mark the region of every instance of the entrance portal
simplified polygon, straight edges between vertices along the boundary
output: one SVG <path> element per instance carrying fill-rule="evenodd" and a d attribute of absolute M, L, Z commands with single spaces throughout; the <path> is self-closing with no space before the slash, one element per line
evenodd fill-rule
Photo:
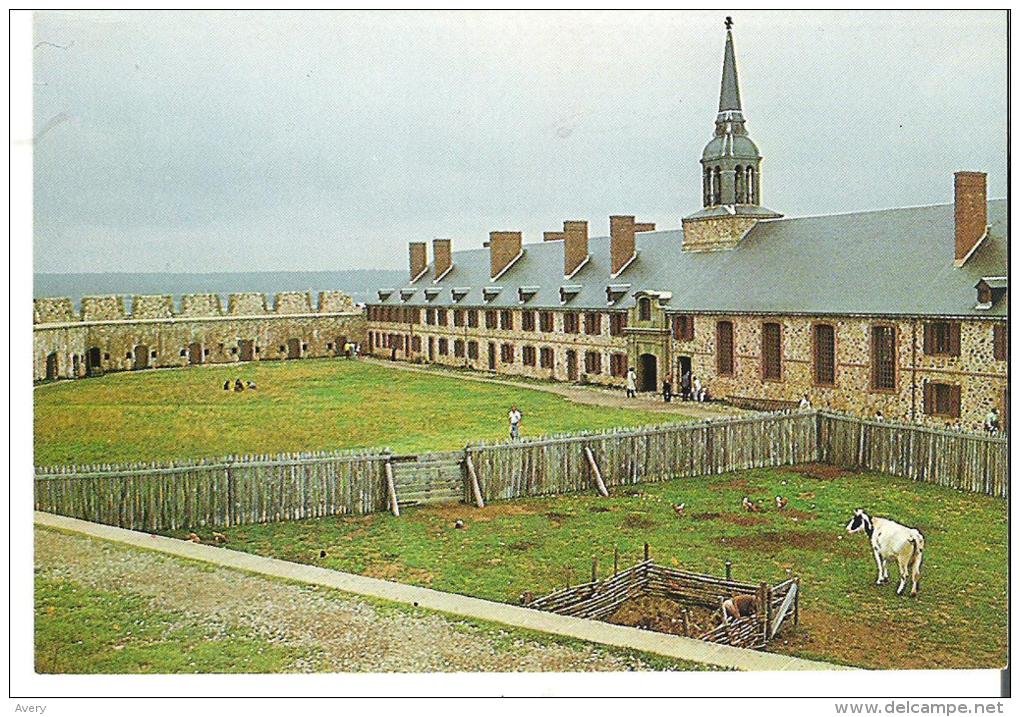
<path fill-rule="evenodd" d="M 241 361 L 254 361 L 255 351 L 254 340 L 238 340 L 238 348 L 239 356 Z"/>
<path fill-rule="evenodd" d="M 86 374 L 89 376 L 97 376 L 102 374 L 102 368 L 101 364 L 102 360 L 102 353 L 99 347 L 91 347 L 86 354 Z"/>
<path fill-rule="evenodd" d="M 189 364 L 196 365 L 203 363 L 203 351 L 201 343 L 196 342 L 189 344 L 188 351 Z"/>
<path fill-rule="evenodd" d="M 146 369 L 149 367 L 149 350 L 147 345 L 138 345 L 134 347 L 133 354 L 133 369 L 137 370 Z"/>
<path fill-rule="evenodd" d="M 657 390 L 658 381 L 657 370 L 657 359 L 655 355 L 646 353 L 639 356 L 639 390 L 643 392 L 653 392 Z"/>
<path fill-rule="evenodd" d="M 55 380 L 58 376 L 58 358 L 55 352 L 47 355 L 46 362 L 46 380 Z"/>
<path fill-rule="evenodd" d="M 488 366 L 489 370 L 496 370 L 496 347 L 495 343 L 488 343 Z"/>
<path fill-rule="evenodd" d="M 287 359 L 296 359 L 301 358 L 302 344 L 301 340 L 296 338 L 292 338 L 287 340 Z"/>
<path fill-rule="evenodd" d="M 692 358 L 689 356 L 679 356 L 677 364 L 677 375 L 674 377 L 676 386 L 678 387 L 682 381 L 683 376 L 692 372 Z"/>

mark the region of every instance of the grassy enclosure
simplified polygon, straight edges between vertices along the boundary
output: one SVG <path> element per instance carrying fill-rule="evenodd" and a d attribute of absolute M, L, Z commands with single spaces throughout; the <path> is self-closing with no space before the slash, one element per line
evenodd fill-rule
<path fill-rule="evenodd" d="M 514 403 L 523 411 L 522 436 L 659 423 L 683 419 L 675 414 L 580 404 L 547 392 L 406 371 L 361 362 L 337 360 L 301 360 L 198 367 L 193 369 L 118 373 L 99 378 L 49 385 L 35 390 L 35 463 L 41 465 L 142 461 L 387 446 L 398 452 L 457 450 L 472 441 L 505 439 L 507 432 L 507 412 Z M 258 384 L 257 391 L 223 391 L 223 383 L 238 378 Z"/>
<path fill-rule="evenodd" d="M 398 520 L 387 514 L 234 527 L 229 533 L 229 548 L 513 603 L 527 590 L 539 595 L 589 580 L 593 556 L 603 572 L 612 570 L 614 544 L 621 550 L 621 568 L 640 561 L 644 542 L 650 542 L 656 562 L 721 576 L 725 560 L 732 560 L 735 580 L 780 582 L 789 570 L 802 577 L 801 625 L 770 645 L 771 650 L 872 668 L 998 668 L 1006 662 L 1007 614 L 1003 607 L 1007 586 L 1007 503 L 1003 500 L 875 474 L 852 474 L 827 466 L 766 469 L 620 488 L 608 499 L 586 494 L 493 503 L 480 510 L 461 504 L 406 509 Z M 862 507 L 920 529 L 927 540 L 920 595 L 917 600 L 895 596 L 895 585 L 875 586 L 875 563 L 865 537 L 846 535 L 844 527 L 854 508 Z M 767 510 L 757 515 L 741 511 L 741 499 L 746 495 L 762 500 Z M 789 498 L 790 505 L 779 512 L 772 502 L 777 494 Z M 686 514 L 678 519 L 670 503 L 687 503 Z M 464 529 L 453 528 L 456 519 L 465 521 Z"/>

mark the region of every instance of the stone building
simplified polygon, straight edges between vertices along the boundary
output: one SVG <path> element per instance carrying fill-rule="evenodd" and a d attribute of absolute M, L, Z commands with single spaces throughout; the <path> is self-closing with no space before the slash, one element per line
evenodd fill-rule
<path fill-rule="evenodd" d="M 37 299 L 34 303 L 34 380 L 76 378 L 113 371 L 264 360 L 340 356 L 346 341 L 363 343 L 365 330 L 364 311 L 342 292 L 320 292 L 316 306 L 308 293 L 286 292 L 277 294 L 272 306 L 264 293 L 231 293 L 225 310 L 217 294 L 195 294 L 182 296 L 179 309 L 171 296 L 134 296 L 129 313 L 121 296 L 83 297 L 79 314 L 67 298 Z"/>
<path fill-rule="evenodd" d="M 382 289 L 367 309 L 368 346 L 374 355 L 556 380 L 622 386 L 628 366 L 635 368 L 641 390 L 657 390 L 668 376 L 676 384 L 687 371 L 698 377 L 712 397 L 766 407 L 790 406 L 807 394 L 812 404 L 867 416 L 976 429 L 993 406 L 1005 416 L 1008 397 L 1007 358 L 1007 200 L 988 200 L 984 173 L 957 172 L 952 204 L 790 218 L 762 206 L 762 157 L 748 133 L 740 97 L 732 32 L 727 29 L 719 107 L 713 135 L 699 160 L 703 206 L 683 219 L 681 229 L 661 231 L 628 215 L 609 217 L 609 237 L 590 238 L 587 221 L 565 221 L 562 230 L 546 232 L 541 242 L 523 244 L 521 232 L 495 231 L 483 249 L 453 252 L 450 239 L 434 239 L 430 264 L 425 242 L 411 243 L 409 280 L 404 286 Z"/>

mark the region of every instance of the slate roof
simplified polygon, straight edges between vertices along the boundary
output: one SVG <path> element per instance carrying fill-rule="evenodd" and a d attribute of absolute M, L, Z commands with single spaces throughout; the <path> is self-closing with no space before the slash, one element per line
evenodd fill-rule
<path fill-rule="evenodd" d="M 671 292 L 669 310 L 734 313 L 984 316 L 1006 316 L 1008 295 L 988 310 L 976 310 L 976 284 L 981 277 L 1007 275 L 1007 200 L 989 201 L 989 234 L 964 267 L 954 268 L 954 208 L 952 204 L 859 212 L 847 214 L 761 220 L 733 251 L 682 252 L 682 229 L 639 233 L 636 239 L 638 256 L 618 277 L 610 278 L 608 236 L 589 239 L 590 261 L 568 280 L 563 277 L 563 241 L 524 244 L 524 255 L 496 281 L 489 280 L 489 252 L 486 248 L 453 252 L 453 268 L 436 284 L 432 267 L 415 283 L 399 286 L 380 304 L 391 305 L 497 308 L 524 307 L 528 308 L 621 309 L 632 307 L 636 290 Z M 615 304 L 607 304 L 606 287 L 630 285 Z M 561 304 L 560 286 L 579 287 L 566 304 Z M 523 286 L 535 293 L 522 305 L 517 290 Z M 453 301 L 451 288 L 468 289 L 461 301 Z M 431 301 L 425 298 L 424 287 L 442 289 Z M 407 301 L 400 301 L 403 288 L 416 289 Z M 491 297 L 494 286 L 502 289 L 489 301 L 483 300 L 483 288 Z"/>

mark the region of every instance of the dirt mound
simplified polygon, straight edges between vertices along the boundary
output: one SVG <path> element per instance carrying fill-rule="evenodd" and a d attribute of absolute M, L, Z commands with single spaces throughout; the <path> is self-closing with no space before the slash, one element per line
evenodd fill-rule
<path fill-rule="evenodd" d="M 729 536 L 723 539 L 727 545 L 739 549 L 771 553 L 783 547 L 790 547 L 808 550 L 816 550 L 829 549 L 842 544 L 837 538 L 837 534 L 818 531 L 806 532 L 789 531 L 785 532 L 766 531 L 747 535 Z"/>
<path fill-rule="evenodd" d="M 722 514 L 717 512 L 709 512 L 705 513 L 692 513 L 690 516 L 691 519 L 697 521 L 708 521 L 715 520 L 720 518 Z"/>
<path fill-rule="evenodd" d="M 852 471 L 846 470 L 832 465 L 816 463 L 808 463 L 790 467 L 788 471 L 819 480 L 833 480 L 852 475 Z"/>
<path fill-rule="evenodd" d="M 631 513 L 626 516 L 623 522 L 623 529 L 648 529 L 654 527 L 655 523 L 654 520 L 643 514 Z"/>
<path fill-rule="evenodd" d="M 689 619 L 690 636 L 695 637 L 715 627 L 719 620 L 718 613 L 699 606 L 687 606 L 675 601 L 655 596 L 642 596 L 625 601 L 606 621 L 614 624 L 631 626 L 654 631 L 677 635 L 684 635 L 682 614 L 686 606 Z"/>
<path fill-rule="evenodd" d="M 544 513 L 545 517 L 547 518 L 558 527 L 561 523 L 572 516 L 562 513 L 553 511 L 548 512 Z"/>

